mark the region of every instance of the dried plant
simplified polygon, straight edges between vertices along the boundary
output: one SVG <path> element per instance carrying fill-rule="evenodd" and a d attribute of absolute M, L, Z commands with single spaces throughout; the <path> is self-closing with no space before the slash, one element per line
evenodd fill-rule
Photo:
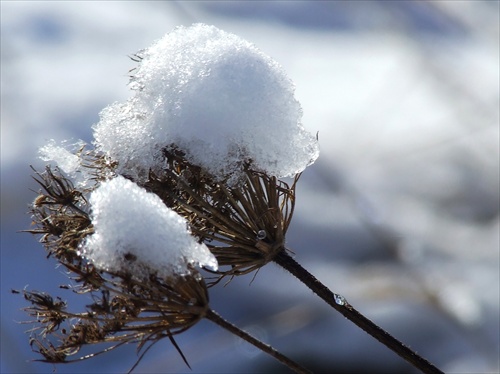
<path fill-rule="evenodd" d="M 69 179 L 47 167 L 45 173 L 36 173 L 35 181 L 43 188 L 32 206 L 32 214 L 36 228 L 27 231 L 40 235 L 49 257 L 55 257 L 71 274 L 74 285 L 69 288 L 78 293 L 91 293 L 94 301 L 85 312 L 73 313 L 67 312 L 65 303 L 44 293 L 23 291 L 25 298 L 33 304 L 25 310 L 38 322 L 30 344 L 50 362 L 72 362 L 65 357 L 76 354 L 83 345 L 110 345 L 97 352 L 102 353 L 126 343 L 137 343 L 139 353 L 145 353 L 149 347 L 167 336 L 187 363 L 186 359 L 175 342 L 174 335 L 188 329 L 201 319 L 206 318 L 255 345 L 298 372 L 306 371 L 280 353 L 225 321 L 208 306 L 208 295 L 205 282 L 194 267 L 187 276 L 163 279 L 153 270 L 149 270 L 147 278 L 139 278 L 129 273 L 98 270 L 81 256 L 80 247 L 85 237 L 94 233 L 85 196 L 96 184 L 82 191 L 77 190 Z M 218 180 L 186 159 L 185 154 L 171 145 L 163 150 L 165 168 L 159 173 L 150 172 L 148 180 L 141 184 L 145 189 L 155 194 L 170 208 L 186 219 L 193 235 L 206 244 L 222 268 L 215 272 L 220 276 L 209 285 L 214 285 L 227 276 L 232 277 L 256 271 L 271 261 L 283 267 L 300 280 L 333 308 L 413 365 L 427 373 L 440 373 L 440 370 L 361 314 L 343 297 L 332 292 L 290 256 L 285 244 L 285 235 L 293 215 L 295 200 L 295 187 L 300 175 L 296 176 L 291 186 L 275 178 L 251 169 L 251 160 L 244 165 L 244 177 L 236 183 Z M 92 170 L 94 182 L 113 176 L 114 163 L 91 151 L 80 152 L 83 167 Z M 141 261 L 133 254 L 125 254 L 125 262 Z M 78 323 L 59 329 L 60 325 L 76 318 Z"/>
<path fill-rule="evenodd" d="M 23 291 L 24 296 L 32 305 L 24 310 L 33 318 L 36 326 L 29 331 L 33 334 L 30 343 L 44 358 L 43 361 L 54 363 L 71 362 L 92 357 L 128 343 L 136 343 L 138 352 L 146 352 L 149 347 L 164 338 L 169 338 L 187 363 L 182 353 L 175 343 L 173 336 L 186 330 L 203 318 L 208 308 L 208 299 L 205 284 L 194 277 L 181 277 L 174 280 L 165 280 L 153 277 L 148 280 L 139 281 L 130 276 L 106 274 L 106 278 L 101 274 L 91 274 L 96 270 L 90 270 L 87 274 L 84 270 L 77 280 L 83 283 L 74 292 L 91 292 L 93 302 L 82 312 L 68 312 L 66 303 L 45 293 L 34 291 Z M 85 346 L 97 346 L 97 352 L 72 360 L 67 358 L 78 353 Z M 89 277 L 99 277 L 100 289 L 92 291 L 86 284 Z"/>

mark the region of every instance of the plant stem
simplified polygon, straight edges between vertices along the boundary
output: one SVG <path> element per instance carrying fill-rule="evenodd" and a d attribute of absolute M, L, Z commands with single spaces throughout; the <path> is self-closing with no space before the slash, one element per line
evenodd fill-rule
<path fill-rule="evenodd" d="M 289 255 L 283 250 L 273 258 L 274 262 L 292 274 L 308 287 L 322 299 L 345 317 L 411 364 L 423 372 L 429 374 L 443 374 L 443 372 L 428 361 L 413 351 L 401 342 L 377 325 L 360 313 L 341 296 L 332 292 L 314 276 L 305 269 Z"/>
<path fill-rule="evenodd" d="M 297 373 L 307 374 L 305 373 L 312 373 L 294 361 L 285 356 L 269 345 L 264 343 L 227 321 L 213 310 L 209 308 L 205 315 L 206 318 L 221 327 L 251 344 L 273 357 Z"/>

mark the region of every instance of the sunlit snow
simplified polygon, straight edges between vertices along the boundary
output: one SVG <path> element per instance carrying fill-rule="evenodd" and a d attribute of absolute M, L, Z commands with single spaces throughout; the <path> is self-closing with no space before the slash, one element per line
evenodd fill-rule
<path fill-rule="evenodd" d="M 319 149 L 315 137 L 304 130 L 301 123 L 302 111 L 301 106 L 294 96 L 294 85 L 278 63 L 258 50 L 255 46 L 237 36 L 207 25 L 197 24 L 190 27 L 179 27 L 137 55 L 142 58 L 130 84 L 136 95 L 124 103 L 115 103 L 102 111 L 100 121 L 94 128 L 96 146 L 119 164 L 117 171 L 140 179 L 145 177 L 150 169 L 156 170 L 162 167 L 158 159 L 162 148 L 173 144 L 185 152 L 192 163 L 201 166 L 219 179 L 229 177 L 236 178 L 241 169 L 242 162 L 251 162 L 252 168 L 276 176 L 289 176 L 300 172 L 318 157 Z"/>
<path fill-rule="evenodd" d="M 92 223 L 95 231 L 82 247 L 82 254 L 99 268 L 110 271 L 128 271 L 140 277 L 146 275 L 148 271 L 157 271 L 159 275 L 166 276 L 174 274 L 182 275 L 188 273 L 188 263 L 217 269 L 217 261 L 205 245 L 197 243 L 188 230 L 186 221 L 176 213 L 165 206 L 159 197 L 145 190 L 134 183 L 118 175 L 117 178 L 105 182 L 91 194 L 90 199 Z"/>

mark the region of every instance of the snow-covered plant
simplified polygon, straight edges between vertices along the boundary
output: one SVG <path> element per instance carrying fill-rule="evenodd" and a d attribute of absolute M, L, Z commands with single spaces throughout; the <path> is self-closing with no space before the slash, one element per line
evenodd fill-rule
<path fill-rule="evenodd" d="M 33 203 L 33 217 L 39 228 L 30 231 L 43 235 L 42 240 L 50 254 L 76 275 L 81 291 L 102 292 L 92 310 L 76 315 L 82 320 L 91 319 L 98 334 L 91 340 L 68 345 L 65 332 L 59 346 L 51 349 L 36 340 L 40 352 L 50 361 L 58 361 L 79 344 L 139 342 L 139 349 L 166 336 L 173 341 L 173 335 L 190 327 L 202 318 L 207 318 L 241 336 L 300 373 L 304 369 L 221 319 L 208 305 L 207 288 L 197 266 L 220 276 L 212 285 L 225 276 L 235 276 L 255 271 L 269 262 L 275 262 L 293 274 L 332 307 L 419 369 L 429 373 L 441 373 L 438 369 L 362 315 L 341 296 L 333 293 L 291 257 L 284 241 L 293 215 L 295 200 L 295 188 L 301 172 L 319 156 L 318 140 L 301 125 L 302 110 L 294 95 L 294 86 L 278 63 L 241 38 L 211 26 L 197 24 L 190 27 L 179 27 L 134 57 L 139 65 L 133 70 L 130 84 L 133 94 L 125 103 L 115 103 L 101 111 L 100 120 L 94 127 L 94 148 L 84 152 L 82 143 L 73 154 L 51 142 L 41 150 L 44 161 L 57 161 L 65 175 L 56 174 L 49 167 L 37 180 L 44 190 Z M 55 331 L 67 316 L 64 303 L 53 306 L 43 294 L 26 292 L 25 297 L 35 305 L 27 309 L 44 327 L 42 335 Z M 135 320 L 130 327 L 120 313 L 128 314 L 128 308 L 133 311 L 131 319 L 140 318 L 141 312 L 158 313 L 150 328 L 134 330 L 134 326 L 144 326 Z M 49 304 L 57 317 L 40 311 L 40 305 Z M 281 177 L 293 177 L 291 185 L 281 181 Z M 107 335 L 109 326 L 115 329 L 112 338 Z M 112 319 L 118 319 L 120 324 L 110 325 Z M 132 304 L 119 304 L 124 299 Z"/>
<path fill-rule="evenodd" d="M 294 95 L 294 85 L 275 61 L 241 38 L 211 26 L 197 24 L 188 28 L 180 27 L 138 54 L 139 65 L 133 72 L 130 85 L 135 95 L 125 103 L 115 103 L 104 110 L 94 132 L 96 148 L 116 164 L 116 173 L 125 175 L 160 196 L 166 204 L 188 220 L 195 235 L 207 244 L 223 268 L 228 265 L 221 273 L 234 275 L 256 270 L 274 258 L 284 247 L 285 234 L 293 213 L 295 182 L 291 187 L 276 178 L 294 175 L 296 183 L 300 172 L 319 156 L 318 140 L 306 131 L 301 124 L 302 110 Z"/>
<path fill-rule="evenodd" d="M 157 199 L 122 177 L 104 182 L 90 196 L 92 212 L 88 214 L 88 202 L 66 177 L 48 168 L 36 180 L 44 188 L 33 204 L 33 215 L 37 228 L 30 232 L 43 235 L 41 241 L 46 247 L 49 256 L 53 256 L 70 272 L 73 284 L 67 287 L 80 294 L 91 293 L 94 301 L 84 312 L 69 312 L 65 302 L 40 292 L 24 292 L 25 297 L 34 305 L 27 308 L 28 313 L 34 317 L 40 326 L 35 329 L 41 339 L 32 338 L 31 344 L 50 362 L 66 362 L 66 357 L 76 354 L 84 345 L 107 344 L 112 348 L 103 348 L 102 352 L 126 343 L 137 342 L 141 348 L 164 337 L 170 337 L 190 327 L 205 315 L 208 307 L 208 294 L 203 280 L 193 266 L 192 258 L 195 253 L 205 255 L 205 263 L 216 268 L 216 262 L 206 249 L 194 241 L 181 218 L 162 205 L 154 206 Z M 175 232 L 172 240 L 179 245 L 168 247 L 160 254 L 154 253 L 159 247 L 148 247 L 152 240 L 165 239 L 165 231 Z M 164 230 L 156 226 L 148 230 L 140 224 L 149 224 L 145 214 L 155 217 L 155 225 L 161 224 L 165 226 Z M 150 262 L 149 257 L 160 256 L 156 263 Z M 122 229 L 130 230 L 125 238 Z M 144 221 L 135 222 L 132 215 Z M 135 223 L 132 228 L 125 220 Z M 107 213 L 119 215 L 111 218 Z M 179 252 L 180 248 L 188 252 Z"/>

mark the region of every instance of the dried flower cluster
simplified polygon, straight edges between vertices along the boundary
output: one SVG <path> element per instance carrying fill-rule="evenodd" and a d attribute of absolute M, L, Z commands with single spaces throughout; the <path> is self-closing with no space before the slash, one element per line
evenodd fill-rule
<path fill-rule="evenodd" d="M 116 163 L 92 150 L 84 152 L 80 150 L 78 154 L 82 159 L 81 166 L 93 172 L 94 186 L 78 190 L 67 177 L 56 169 L 46 168 L 45 173 L 38 173 L 35 179 L 42 188 L 32 206 L 32 215 L 36 227 L 28 232 L 40 235 L 49 257 L 53 257 L 68 270 L 72 286 L 62 286 L 80 294 L 91 294 L 93 302 L 82 312 L 70 312 L 63 300 L 38 291 L 23 291 L 24 296 L 31 304 L 25 311 L 34 318 L 31 341 L 32 348 L 43 356 L 43 361 L 55 363 L 72 362 L 68 357 L 76 354 L 85 346 L 95 347 L 92 353 L 83 355 L 75 360 L 89 358 L 128 343 L 135 343 L 140 356 L 133 369 L 152 345 L 165 338 L 169 339 L 187 364 L 186 359 L 174 339 L 175 335 L 190 328 L 202 318 L 206 318 L 246 340 L 298 372 L 308 371 L 269 346 L 259 341 L 225 321 L 210 308 L 206 283 L 200 273 L 191 266 L 185 275 L 162 276 L 153 268 L 148 269 L 147 276 L 134 274 L 125 267 L 120 271 L 98 268 L 82 255 L 87 238 L 95 232 L 86 196 L 107 179 L 116 178 Z M 219 276 L 211 285 L 215 285 L 220 279 L 249 273 L 272 261 L 288 270 L 336 310 L 412 364 L 427 373 L 442 373 L 437 368 L 355 310 L 345 299 L 333 293 L 290 257 L 284 244 L 285 236 L 293 214 L 297 176 L 291 186 L 262 172 L 252 171 L 251 160 L 242 165 L 245 177 L 236 184 L 215 179 L 208 172 L 186 160 L 182 151 L 173 146 L 162 149 L 163 167 L 161 172 L 150 171 L 148 180 L 138 185 L 158 197 L 168 207 L 185 219 L 191 232 L 200 243 L 204 243 L 216 258 L 220 267 L 211 271 Z M 125 254 L 125 263 L 133 264 L 141 260 L 136 254 Z"/>

